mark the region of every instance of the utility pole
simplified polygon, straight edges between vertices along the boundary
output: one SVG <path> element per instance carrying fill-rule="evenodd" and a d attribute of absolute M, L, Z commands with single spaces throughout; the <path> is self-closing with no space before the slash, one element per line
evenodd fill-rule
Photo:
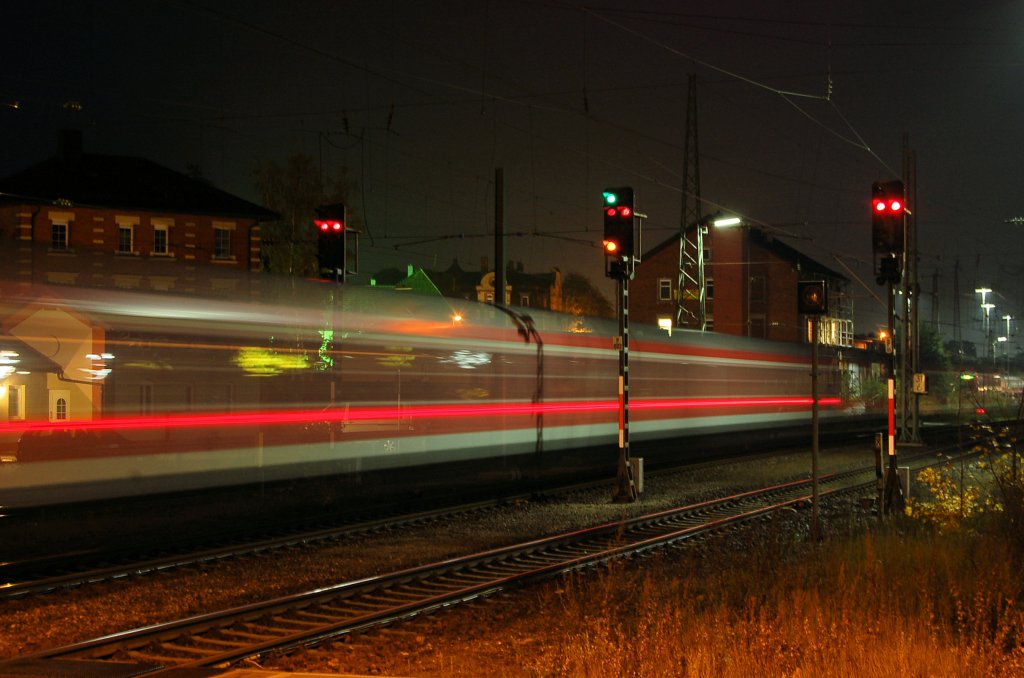
<path fill-rule="evenodd" d="M 900 283 L 903 272 L 901 267 L 904 262 L 906 209 L 904 185 L 902 181 L 874 182 L 872 186 L 872 247 L 876 263 L 877 283 L 885 286 L 887 294 L 887 357 L 888 451 L 889 463 L 884 486 L 882 513 L 887 514 L 893 511 L 902 510 L 903 498 L 896 457 L 895 392 L 895 345 L 892 340 L 895 323 L 895 298 L 896 286 Z"/>
<path fill-rule="evenodd" d="M 707 325 L 706 287 L 703 237 L 708 227 L 701 223 L 702 208 L 698 140 L 697 95 L 696 74 L 690 74 L 688 81 L 686 128 L 684 139 L 684 155 L 681 191 L 682 195 L 679 234 L 679 247 L 677 293 L 676 327 L 690 327 L 704 331 Z M 696 301 L 697 311 L 692 311 L 684 305 L 689 298 Z M 691 225 L 696 225 L 692 236 L 687 231 Z"/>
<path fill-rule="evenodd" d="M 909 148 L 908 135 L 903 133 L 905 202 L 904 219 L 905 234 L 903 255 L 904 271 L 902 278 L 902 295 L 900 299 L 900 313 L 902 324 L 899 355 L 900 377 L 899 438 L 901 442 L 921 444 L 919 423 L 920 395 L 913 387 L 914 377 L 920 372 L 919 359 L 919 290 L 918 267 L 916 185 L 916 157 L 914 151 Z"/>

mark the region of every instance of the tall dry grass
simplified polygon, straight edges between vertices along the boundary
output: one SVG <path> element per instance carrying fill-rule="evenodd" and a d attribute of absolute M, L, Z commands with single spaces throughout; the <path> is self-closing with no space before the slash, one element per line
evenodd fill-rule
<path fill-rule="evenodd" d="M 912 534 L 894 530 L 834 540 L 815 547 L 775 540 L 772 546 L 701 558 L 699 554 L 676 559 L 665 556 L 651 567 L 615 566 L 608 577 L 575 577 L 544 603 L 562 629 L 543 652 L 523 659 L 527 673 L 540 676 L 844 676 L 1024 676 L 1024 610 L 1020 609 L 1024 579 L 1004 539 L 978 534 L 942 535 L 921 529 Z"/>

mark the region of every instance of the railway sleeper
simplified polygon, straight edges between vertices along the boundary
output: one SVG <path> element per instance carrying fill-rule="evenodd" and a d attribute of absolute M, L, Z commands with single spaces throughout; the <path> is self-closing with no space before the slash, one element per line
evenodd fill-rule
<path fill-rule="evenodd" d="M 184 645 L 172 642 L 165 642 L 161 644 L 161 649 L 170 650 L 174 652 L 178 652 L 190 656 L 196 656 L 198 657 L 207 656 L 212 653 L 210 649 L 205 649 L 197 645 Z"/>
<path fill-rule="evenodd" d="M 247 630 L 232 628 L 230 629 L 220 629 L 219 632 L 222 636 L 235 637 L 250 641 L 266 641 L 275 639 L 277 636 L 255 633 Z"/>

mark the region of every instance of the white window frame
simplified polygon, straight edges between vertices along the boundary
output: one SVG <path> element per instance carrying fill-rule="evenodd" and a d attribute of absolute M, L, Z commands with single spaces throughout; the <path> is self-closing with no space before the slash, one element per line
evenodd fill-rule
<path fill-rule="evenodd" d="M 658 290 L 657 292 L 659 301 L 672 301 L 672 280 L 669 278 L 658 278 Z"/>
<path fill-rule="evenodd" d="M 232 252 L 232 232 L 236 230 L 234 222 L 213 222 L 213 234 L 214 240 L 213 245 L 212 258 L 216 260 L 227 261 L 234 260 L 235 256 Z M 226 250 L 222 250 L 218 243 L 219 237 L 224 237 L 226 241 Z M 222 231 L 227 235 L 221 236 Z"/>
<path fill-rule="evenodd" d="M 134 253 L 135 237 L 134 239 L 135 232 L 134 225 L 119 223 L 117 226 L 117 232 L 116 253 L 124 255 Z M 127 248 L 124 247 L 123 235 L 127 231 Z"/>
<path fill-rule="evenodd" d="M 153 233 L 153 245 L 151 254 L 155 256 L 171 256 L 170 239 L 170 228 L 173 224 L 173 220 L 169 219 L 152 219 Z M 163 249 L 157 247 L 158 239 L 158 233 L 163 233 Z"/>

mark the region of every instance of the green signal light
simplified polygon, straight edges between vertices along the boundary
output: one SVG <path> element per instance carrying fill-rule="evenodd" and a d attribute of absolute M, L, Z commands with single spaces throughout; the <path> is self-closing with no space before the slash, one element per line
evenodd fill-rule
<path fill-rule="evenodd" d="M 613 205 L 618 202 L 618 198 L 616 194 L 612 192 L 605 191 L 603 194 L 605 202 L 609 205 Z"/>

